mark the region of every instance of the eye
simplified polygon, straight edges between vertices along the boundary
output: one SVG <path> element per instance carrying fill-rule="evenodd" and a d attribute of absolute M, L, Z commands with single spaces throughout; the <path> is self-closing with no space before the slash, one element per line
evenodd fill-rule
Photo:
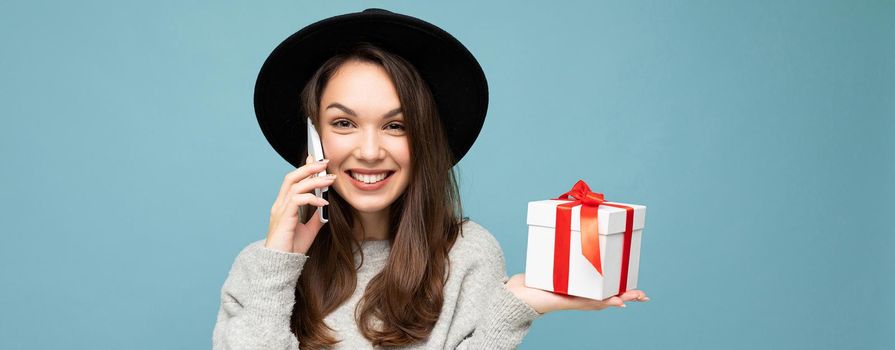
<path fill-rule="evenodd" d="M 351 126 L 351 122 L 347 120 L 343 119 L 339 119 L 331 123 L 332 126 L 336 128 L 346 128 Z"/>
<path fill-rule="evenodd" d="M 391 122 L 393 123 L 390 123 L 385 127 L 389 130 L 402 131 L 406 130 L 405 129 L 404 125 L 398 122 Z"/>

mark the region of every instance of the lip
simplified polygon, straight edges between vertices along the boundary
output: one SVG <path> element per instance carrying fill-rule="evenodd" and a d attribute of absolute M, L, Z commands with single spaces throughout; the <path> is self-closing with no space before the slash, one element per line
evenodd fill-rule
<path fill-rule="evenodd" d="M 371 169 L 356 168 L 352 169 L 349 169 L 346 171 L 353 172 L 360 174 L 377 174 L 385 172 L 394 172 L 393 170 L 387 169 Z"/>
<path fill-rule="evenodd" d="M 346 171 L 346 174 L 351 183 L 357 188 L 364 191 L 374 191 L 380 189 L 386 185 L 390 181 L 391 177 L 397 171 L 381 170 L 369 171 L 367 170 L 354 169 Z M 356 179 L 349 174 L 353 171 L 360 174 L 372 174 L 386 172 L 388 173 L 386 178 L 376 183 L 370 184 L 365 183 Z"/>

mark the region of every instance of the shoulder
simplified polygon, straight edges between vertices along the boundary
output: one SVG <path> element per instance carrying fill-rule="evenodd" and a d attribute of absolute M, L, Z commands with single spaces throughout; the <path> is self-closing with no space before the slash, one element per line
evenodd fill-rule
<path fill-rule="evenodd" d="M 453 265 L 457 264 L 466 266 L 470 268 L 483 267 L 489 270 L 493 269 L 498 273 L 504 268 L 504 255 L 499 242 L 486 228 L 471 220 L 467 220 L 462 224 L 460 234 L 451 250 L 449 255 Z"/>
<path fill-rule="evenodd" d="M 502 254 L 499 242 L 488 230 L 476 222 L 467 219 L 462 225 L 460 235 L 458 235 L 457 240 L 452 250 L 461 253 L 476 253 L 485 255 Z"/>

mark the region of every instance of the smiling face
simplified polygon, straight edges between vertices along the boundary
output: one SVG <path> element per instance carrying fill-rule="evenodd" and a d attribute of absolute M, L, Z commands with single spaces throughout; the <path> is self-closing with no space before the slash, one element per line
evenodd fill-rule
<path fill-rule="evenodd" d="M 332 186 L 356 211 L 367 213 L 378 213 L 388 208 L 404 191 L 410 182 L 411 164 L 409 144 L 398 94 L 388 74 L 381 66 L 373 63 L 349 60 L 337 69 L 324 88 L 320 101 L 319 131 L 326 158 L 330 160 L 327 172 L 338 175 Z"/>

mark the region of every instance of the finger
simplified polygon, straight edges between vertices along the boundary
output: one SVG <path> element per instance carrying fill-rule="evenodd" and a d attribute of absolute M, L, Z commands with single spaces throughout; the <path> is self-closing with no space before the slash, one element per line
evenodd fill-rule
<path fill-rule="evenodd" d="M 639 295 L 635 301 L 644 302 L 648 301 L 650 300 L 648 296 L 645 293 L 645 292 L 640 291 L 640 293 Z"/>
<path fill-rule="evenodd" d="M 622 305 L 624 304 L 618 296 L 614 296 L 607 299 L 602 300 L 598 300 L 583 298 L 581 298 L 587 301 L 581 304 L 585 305 L 574 309 L 595 310 L 601 310 L 610 307 L 623 307 Z"/>
<path fill-rule="evenodd" d="M 328 159 L 320 162 L 314 162 L 308 163 L 286 174 L 281 190 L 286 190 L 294 184 L 302 180 L 313 176 L 322 171 L 325 171 L 328 161 Z"/>
<path fill-rule="evenodd" d="M 641 291 L 637 290 L 629 290 L 622 294 L 621 297 L 622 301 L 630 301 L 634 300 L 638 301 L 645 297 L 645 293 Z"/>
<path fill-rule="evenodd" d="M 329 174 L 322 177 L 310 177 L 303 179 L 297 183 L 294 184 L 290 187 L 289 192 L 290 194 L 309 193 L 313 192 L 314 189 L 322 189 L 332 184 L 336 177 L 336 174 Z"/>
<path fill-rule="evenodd" d="M 606 300 L 604 300 L 604 304 L 607 306 L 621 307 L 625 307 L 623 300 L 617 296 L 614 296 Z"/>
<path fill-rule="evenodd" d="M 310 193 L 301 193 L 289 196 L 289 200 L 284 207 L 284 211 L 288 211 L 290 213 L 298 214 L 298 208 L 305 205 L 310 205 L 318 207 L 330 204 L 325 200 Z"/>
<path fill-rule="evenodd" d="M 286 197 L 292 185 L 301 180 L 321 171 L 325 170 L 328 159 L 321 162 L 314 162 L 308 163 L 286 174 L 275 202 L 275 207 L 280 206 L 286 201 Z"/>
<path fill-rule="evenodd" d="M 633 301 L 644 302 L 649 300 L 649 299 L 645 293 L 645 292 L 637 290 L 634 298 Z"/>

